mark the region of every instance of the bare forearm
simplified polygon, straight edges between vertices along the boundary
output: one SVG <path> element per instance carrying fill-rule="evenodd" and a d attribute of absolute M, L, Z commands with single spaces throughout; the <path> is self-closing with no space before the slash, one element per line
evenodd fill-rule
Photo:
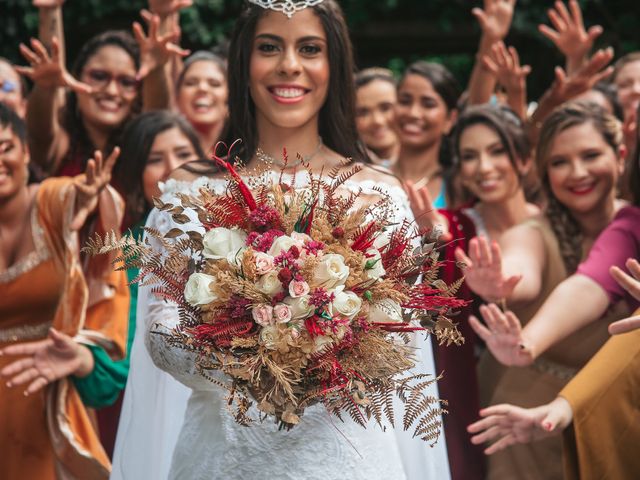
<path fill-rule="evenodd" d="M 490 99 L 495 89 L 496 82 L 496 78 L 494 74 L 482 65 L 482 60 L 485 55 L 488 55 L 494 42 L 482 35 L 475 62 L 469 82 L 468 87 L 468 91 L 469 95 L 468 100 L 468 105 L 474 105 L 487 103 Z"/>
<path fill-rule="evenodd" d="M 556 287 L 546 300 L 541 308 L 523 330 L 526 346 L 531 349 L 535 357 L 540 355 L 553 345 L 600 318 L 609 306 L 609 300 L 605 291 L 596 282 L 585 276 L 577 274 L 571 276 Z"/>
<path fill-rule="evenodd" d="M 64 33 L 62 15 L 62 9 L 59 7 L 47 8 L 39 8 L 39 20 L 38 39 L 42 42 L 49 52 L 51 52 L 53 38 L 57 37 L 60 47 L 60 52 L 63 62 L 65 62 L 65 48 Z"/>
<path fill-rule="evenodd" d="M 165 65 L 153 70 L 144 78 L 143 83 L 142 95 L 143 103 L 143 111 L 160 110 L 169 108 L 171 104 L 171 87 L 172 83 L 169 77 L 168 70 Z"/>
<path fill-rule="evenodd" d="M 507 90 L 507 101 L 510 108 L 524 121 L 527 117 L 527 109 L 526 88 L 519 88 Z"/>
<path fill-rule="evenodd" d="M 64 89 L 58 88 L 43 88 L 36 85 L 29 96 L 27 106 L 26 120 L 30 143 L 31 155 L 33 161 L 42 167 L 48 170 L 52 168 L 54 160 L 53 155 L 53 148 L 60 134 L 61 130 L 58 120 L 59 103 L 60 91 L 64 92 Z"/>
<path fill-rule="evenodd" d="M 95 361 L 92 353 L 90 349 L 80 343 L 78 353 L 78 365 L 73 374 L 78 377 L 85 377 L 89 375 L 93 370 L 95 365 Z"/>

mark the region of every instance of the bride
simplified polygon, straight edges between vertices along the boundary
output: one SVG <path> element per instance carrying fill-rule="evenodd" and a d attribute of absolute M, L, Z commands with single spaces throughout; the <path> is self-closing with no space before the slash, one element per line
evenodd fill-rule
<path fill-rule="evenodd" d="M 150 288 L 141 287 L 139 295 L 138 329 L 114 462 L 113 478 L 166 478 L 170 446 L 175 444 L 168 476 L 172 479 L 243 479 L 259 477 L 279 479 L 445 479 L 450 477 L 444 438 L 432 448 L 398 426 L 385 432 L 372 424 L 366 430 L 352 422 L 336 422 L 321 405 L 307 408 L 300 424 L 288 432 L 278 431 L 277 425 L 268 421 L 249 427 L 238 426 L 226 410 L 225 393 L 194 371 L 194 359 L 184 350 L 170 346 L 158 332 L 170 331 L 178 321 L 177 307 L 150 294 Z M 334 0 L 278 1 L 253 0 L 241 14 L 232 36 L 229 61 L 229 139 L 243 138 L 241 156 L 250 169 L 257 162 L 256 151 L 258 147 L 280 167 L 283 147 L 300 154 L 315 172 L 340 165 L 345 157 L 364 162 L 367 158 L 357 138 L 354 116 L 353 54 L 342 12 Z M 343 185 L 345 190 L 362 191 L 365 203 L 376 199 L 378 187 L 385 189 L 396 203 L 396 220 L 414 219 L 401 183 L 388 173 L 367 166 Z M 221 192 L 225 184 L 221 178 L 199 179 L 182 169 L 164 190 L 165 201 L 176 192 L 196 189 L 204 183 Z M 416 372 L 435 373 L 430 342 L 420 334 L 413 339 L 416 350 Z M 139 350 L 143 339 L 153 363 L 191 390 L 185 410 L 184 399 L 186 390 L 152 369 Z M 171 228 L 169 217 L 155 210 L 150 215 L 147 225 L 166 232 Z M 143 445 L 158 445 L 150 465 L 138 453 Z M 300 187 L 308 180 L 306 172 L 295 173 L 296 160 L 286 166 Z M 438 397 L 435 383 L 426 394 Z M 177 426 L 184 413 L 182 427 L 175 441 Z"/>

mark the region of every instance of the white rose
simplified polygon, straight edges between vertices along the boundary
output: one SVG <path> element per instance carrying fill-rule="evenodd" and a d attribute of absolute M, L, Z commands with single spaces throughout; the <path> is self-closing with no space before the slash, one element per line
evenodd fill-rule
<path fill-rule="evenodd" d="M 296 241 L 298 246 L 302 246 L 306 243 L 312 241 L 312 238 L 308 235 L 304 233 L 296 232 L 292 232 L 290 235 L 291 238 Z"/>
<path fill-rule="evenodd" d="M 230 253 L 235 254 L 244 246 L 247 235 L 244 231 L 237 229 L 232 230 L 222 227 L 216 227 L 207 232 L 204 236 L 203 241 L 203 254 L 205 258 L 217 259 L 226 258 Z"/>
<path fill-rule="evenodd" d="M 288 251 L 291 246 L 299 246 L 303 245 L 299 241 L 294 239 L 289 236 L 284 235 L 276 238 L 272 244 L 271 248 L 269 249 L 268 254 L 275 257 L 284 252 Z"/>
<path fill-rule="evenodd" d="M 314 306 L 309 304 L 309 298 L 308 294 L 307 296 L 298 297 L 298 298 L 287 297 L 282 301 L 290 307 L 293 320 L 294 319 L 304 319 L 309 317 L 313 314 L 315 310 Z"/>
<path fill-rule="evenodd" d="M 351 319 L 357 315 L 361 308 L 362 300 L 354 293 L 350 291 L 344 291 L 344 286 L 342 285 L 333 290 L 334 299 L 331 305 L 331 313 L 334 314 L 336 312 L 345 317 Z"/>
<path fill-rule="evenodd" d="M 314 352 L 320 352 L 333 343 L 333 338 L 329 336 L 317 336 L 314 340 L 314 348 L 315 346 Z"/>
<path fill-rule="evenodd" d="M 314 273 L 316 282 L 321 286 L 329 289 L 345 283 L 349 275 L 349 268 L 345 265 L 343 256 L 339 254 L 327 254 L 322 257 L 321 261 L 317 266 Z"/>
<path fill-rule="evenodd" d="M 242 262 L 244 252 L 248 247 L 243 247 L 238 250 L 235 250 L 228 253 L 226 258 L 228 263 L 237 269 L 240 269 Z"/>
<path fill-rule="evenodd" d="M 381 277 L 386 274 L 386 272 L 382 263 L 381 255 L 379 249 L 372 248 L 366 251 L 365 258 L 363 266 L 367 278 L 372 279 L 377 279 Z M 371 268 L 366 268 L 368 266 Z"/>
<path fill-rule="evenodd" d="M 217 300 L 217 296 L 211 291 L 211 287 L 216 281 L 216 277 L 202 273 L 192 273 L 185 285 L 184 296 L 187 302 L 192 306 L 205 305 Z"/>
<path fill-rule="evenodd" d="M 271 256 L 262 252 L 255 252 L 255 260 L 256 270 L 259 275 L 263 275 L 273 270 L 274 268 L 274 258 Z"/>
<path fill-rule="evenodd" d="M 401 306 L 396 302 L 389 299 L 385 299 L 371 306 L 369 313 L 369 320 L 372 322 L 386 323 L 391 322 L 402 322 L 403 319 Z"/>
<path fill-rule="evenodd" d="M 276 270 L 272 270 L 264 275 L 262 275 L 256 283 L 256 287 L 257 287 L 259 291 L 267 295 L 272 296 L 284 290 L 281 283 L 278 278 L 278 274 Z"/>
<path fill-rule="evenodd" d="M 259 334 L 260 341 L 265 347 L 272 350 L 276 348 L 277 342 L 279 335 L 278 327 L 275 325 L 268 325 L 270 326 L 263 327 Z"/>

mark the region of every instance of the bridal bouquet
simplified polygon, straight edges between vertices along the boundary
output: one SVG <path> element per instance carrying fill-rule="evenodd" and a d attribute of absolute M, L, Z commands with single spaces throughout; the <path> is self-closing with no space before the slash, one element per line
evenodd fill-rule
<path fill-rule="evenodd" d="M 446 314 L 465 303 L 453 296 L 459 285 L 448 286 L 438 279 L 437 254 L 430 247 L 414 249 L 411 241 L 418 235 L 409 221 L 395 226 L 390 219 L 394 206 L 382 188 L 376 203 L 359 206 L 360 193 L 341 194 L 340 187 L 361 168 L 337 168 L 323 176 L 307 171 L 310 181 L 304 188 L 295 186 L 295 177 L 274 174 L 268 161 L 248 178 L 222 159 L 214 157 L 227 174 L 226 192 L 219 194 L 203 187 L 197 195 L 179 195 L 177 205 L 156 201 L 156 208 L 172 216 L 175 227 L 164 234 L 147 228 L 147 237 L 155 237 L 164 247 L 158 252 L 146 241 L 95 239 L 89 249 L 95 253 L 123 247 L 125 265 L 140 267 L 139 281 L 156 284 L 153 292 L 179 305 L 180 324 L 166 340 L 179 347 L 196 352 L 198 372 L 229 392 L 229 407 L 237 422 L 246 425 L 254 421 L 248 408 L 255 401 L 262 416 L 273 416 L 281 427 L 290 428 L 299 422 L 306 406 L 320 402 L 339 419 L 345 413 L 364 427 L 368 421 L 394 423 L 393 398 L 396 394 L 404 404 L 403 426 L 424 440 L 435 441 L 440 429 L 441 401 L 422 393 L 436 379 L 425 374 L 413 375 L 414 347 L 408 344 L 410 333 L 428 329 L 442 341 L 459 343 L 463 340 Z"/>

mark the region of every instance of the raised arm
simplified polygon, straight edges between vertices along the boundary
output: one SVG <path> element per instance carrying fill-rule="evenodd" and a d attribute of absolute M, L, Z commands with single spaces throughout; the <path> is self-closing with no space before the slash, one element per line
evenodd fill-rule
<path fill-rule="evenodd" d="M 538 107 L 531 117 L 528 126 L 528 134 L 534 145 L 537 140 L 540 128 L 545 119 L 556 107 L 589 90 L 597 83 L 613 73 L 613 67 L 607 66 L 613 58 L 614 53 L 612 47 L 598 51 L 576 71 L 568 75 L 560 66 L 555 68 L 555 80 L 551 86 L 540 99 Z"/>
<path fill-rule="evenodd" d="M 456 259 L 465 265 L 465 278 L 469 288 L 488 302 L 496 302 L 511 306 L 524 304 L 533 300 L 539 295 L 542 287 L 542 276 L 546 260 L 546 252 L 543 239 L 538 229 L 528 225 L 518 225 L 503 233 L 499 242 L 488 240 L 481 236 L 470 240 L 468 254 L 458 247 L 455 252 Z"/>
<path fill-rule="evenodd" d="M 28 99 L 26 121 L 29 133 L 29 142 L 31 157 L 33 161 L 49 172 L 55 171 L 68 147 L 69 139 L 67 134 L 59 123 L 59 115 L 61 94 L 66 88 L 70 88 L 80 93 L 91 93 L 91 87 L 75 79 L 66 69 L 62 60 L 60 47 L 57 40 L 54 36 L 50 55 L 41 42 L 35 39 L 31 39 L 31 49 L 22 43 L 19 50 L 31 65 L 27 67 L 15 67 L 18 72 L 30 78 L 34 83 L 34 87 Z"/>
<path fill-rule="evenodd" d="M 471 75 L 468 86 L 469 100 L 469 105 L 488 103 L 495 89 L 496 77 L 494 73 L 484 65 L 483 60 L 484 56 L 489 54 L 493 45 L 503 40 L 508 34 L 512 21 L 516 0 L 484 0 L 484 9 L 474 8 L 472 12 L 479 22 L 482 31 L 475 63 Z"/>
<path fill-rule="evenodd" d="M 66 0 L 33 0 L 33 6 L 39 8 L 38 38 L 50 53 L 52 50 L 53 39 L 57 37 L 60 53 L 60 57 L 64 65 L 66 62 L 66 55 L 64 31 L 62 13 L 62 6 Z"/>
<path fill-rule="evenodd" d="M 189 52 L 172 43 L 179 38 L 180 34 L 177 28 L 161 34 L 161 18 L 156 15 L 145 15 L 148 25 L 148 35 L 145 35 L 141 25 L 136 21 L 133 25 L 134 35 L 140 47 L 140 68 L 137 74 L 137 78 L 143 81 L 142 90 L 143 107 L 145 111 L 170 108 L 171 103 L 172 89 L 172 82 L 167 71 L 166 66 L 174 55 L 186 56 Z"/>
<path fill-rule="evenodd" d="M 483 57 L 483 65 L 492 72 L 497 79 L 499 85 L 505 89 L 508 105 L 522 120 L 526 120 L 527 114 L 527 99 L 526 78 L 531 71 L 531 67 L 527 65 L 521 66 L 518 53 L 514 47 L 506 47 L 502 41 L 494 44 L 489 55 Z"/>
<path fill-rule="evenodd" d="M 564 281 L 555 288 L 535 315 L 522 330 L 520 320 L 511 312 L 502 312 L 495 304 L 481 307 L 480 311 L 487 325 L 481 324 L 475 317 L 470 320 L 471 326 L 484 341 L 496 359 L 505 365 L 522 366 L 530 364 L 550 347 L 590 323 L 597 320 L 606 310 L 609 305 L 609 298 L 601 286 L 586 276 L 575 274 Z"/>
<path fill-rule="evenodd" d="M 543 24 L 539 25 L 539 31 L 550 40 L 566 58 L 565 72 L 570 75 L 579 69 L 584 64 L 596 38 L 601 35 L 603 31 L 602 27 L 598 25 L 590 27 L 588 32 L 585 28 L 580 7 L 577 0 L 569 0 L 568 7 L 560 1 L 556 1 L 554 7 L 548 10 L 549 20 L 555 29 Z"/>
<path fill-rule="evenodd" d="M 449 231 L 449 223 L 446 217 L 441 214 L 433 205 L 428 189 L 426 185 L 420 188 L 416 188 L 415 184 L 411 182 L 405 182 L 404 186 L 409 198 L 411 208 L 418 226 L 421 232 L 426 233 L 433 231 L 440 233 L 439 240 L 443 242 L 449 242 L 453 237 Z"/>

